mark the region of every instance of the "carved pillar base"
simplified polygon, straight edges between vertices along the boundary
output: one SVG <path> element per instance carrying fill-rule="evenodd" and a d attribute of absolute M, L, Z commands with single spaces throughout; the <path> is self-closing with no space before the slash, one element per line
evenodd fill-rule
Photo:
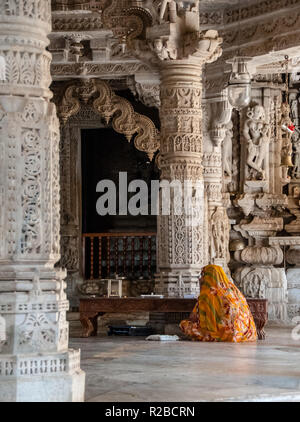
<path fill-rule="evenodd" d="M 168 297 L 184 297 L 184 295 L 189 295 L 198 296 L 200 289 L 199 284 L 199 280 L 201 273 L 200 271 L 175 271 L 173 272 L 163 272 L 156 274 L 155 279 L 155 291 L 157 294 L 161 294 Z"/>
<path fill-rule="evenodd" d="M 0 360 L 0 390 L 1 388 L 0 402 L 82 402 L 84 395 L 85 373 L 80 370 L 80 351 L 70 350 L 64 353 L 40 354 L 33 354 L 29 357 L 20 355 L 1 355 Z"/>
<path fill-rule="evenodd" d="M 38 277 L 36 268 L 29 268 L 24 265 L 6 266 L 2 265 L 0 275 L 1 290 L 7 291 L 0 294 L 0 311 L 4 318 L 6 327 L 6 339 L 0 343 L 0 402 L 82 402 L 84 397 L 85 374 L 80 368 L 80 351 L 68 349 L 69 328 L 66 319 L 66 315 L 69 305 L 64 292 L 65 284 L 63 280 L 65 272 L 55 269 L 39 269 Z M 8 280 L 14 278 L 14 282 Z"/>

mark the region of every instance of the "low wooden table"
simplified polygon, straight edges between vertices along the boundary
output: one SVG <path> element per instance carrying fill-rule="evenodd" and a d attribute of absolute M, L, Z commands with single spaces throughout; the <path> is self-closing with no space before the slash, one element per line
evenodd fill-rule
<path fill-rule="evenodd" d="M 162 313 L 183 312 L 191 312 L 197 301 L 196 299 L 172 298 L 102 298 L 80 298 L 80 319 L 83 329 L 82 337 L 97 336 L 97 321 L 99 316 L 102 316 L 106 313 L 119 313 L 142 312 L 158 312 Z M 250 308 L 254 318 L 257 329 L 259 340 L 265 339 L 264 327 L 267 320 L 267 300 L 263 299 L 247 299 Z"/>

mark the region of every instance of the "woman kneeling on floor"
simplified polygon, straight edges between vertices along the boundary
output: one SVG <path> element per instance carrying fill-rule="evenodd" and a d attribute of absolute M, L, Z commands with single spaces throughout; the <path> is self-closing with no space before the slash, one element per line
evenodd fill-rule
<path fill-rule="evenodd" d="M 200 294 L 196 305 L 188 320 L 184 320 L 180 323 L 180 327 L 185 335 L 195 341 L 217 341 L 238 342 L 253 341 L 257 340 L 257 334 L 254 321 L 248 305 L 245 298 L 235 285 L 228 279 L 224 271 L 221 267 L 214 265 L 208 265 L 203 269 L 200 281 Z"/>

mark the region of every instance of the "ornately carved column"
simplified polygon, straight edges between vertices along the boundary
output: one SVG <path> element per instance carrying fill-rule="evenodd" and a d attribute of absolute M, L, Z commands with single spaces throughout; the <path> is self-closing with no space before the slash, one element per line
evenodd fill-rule
<path fill-rule="evenodd" d="M 51 94 L 49 87 L 51 81 L 50 72 L 51 55 L 45 50 L 48 43 L 47 35 L 51 30 L 51 17 L 50 0 L 13 0 L 0 2 L 0 56 L 4 57 L 6 65 L 5 79 L 0 82 L 0 298 L 0 313 L 5 322 L 5 340 L 0 341 L 0 401 L 82 401 L 84 396 L 84 374 L 80 368 L 80 351 L 68 350 L 68 324 L 65 319 L 68 306 L 65 293 L 64 271 L 53 267 L 60 257 L 59 242 L 60 238 L 59 185 L 59 127 L 55 106 L 50 102 Z"/>
<path fill-rule="evenodd" d="M 281 158 L 281 93 L 279 88 L 274 87 L 271 83 L 265 82 L 266 87 L 256 86 L 253 82 L 251 106 L 241 112 L 241 136 L 240 185 L 240 191 L 233 203 L 239 206 L 244 215 L 234 227 L 235 231 L 239 233 L 248 244 L 241 250 L 235 250 L 234 259 L 241 265 L 236 270 L 233 277 L 237 285 L 247 297 L 268 299 L 268 314 L 269 320 L 287 320 L 287 283 L 285 271 L 283 264 L 283 251 L 277 242 L 270 243 L 270 238 L 274 237 L 283 230 L 283 210 L 287 205 L 287 198 L 283 191 L 283 187 L 287 182 Z"/>
<path fill-rule="evenodd" d="M 204 155 L 203 160 L 205 189 L 208 205 L 208 230 L 209 262 L 216 265 L 220 265 L 229 275 L 228 262 L 230 261 L 229 242 L 230 223 L 227 213 L 227 209 L 229 201 L 229 194 L 224 192 L 223 186 L 225 185 L 224 180 L 228 181 L 231 177 L 232 157 L 232 132 L 230 129 L 232 126 L 231 120 L 232 108 L 229 103 L 225 92 L 209 98 L 208 92 L 206 92 L 205 108 L 204 129 Z"/>
<path fill-rule="evenodd" d="M 202 268 L 207 262 L 207 244 L 205 218 L 204 189 L 202 158 L 202 85 L 201 77 L 203 65 L 186 61 L 171 62 L 164 62 L 161 74 L 161 145 L 159 166 L 161 170 L 161 180 L 181 182 L 183 187 L 185 181 L 190 181 L 195 188 L 197 184 L 198 194 L 203 199 L 200 207 L 190 212 L 190 217 L 185 212 L 183 203 L 177 204 L 171 191 L 171 215 L 160 215 L 158 219 L 158 264 L 160 272 L 157 282 L 157 291 L 169 296 L 177 296 L 184 293 L 189 294 L 197 293 L 199 288 L 199 274 Z M 177 215 L 176 210 L 177 206 L 182 206 L 183 213 Z"/>
<path fill-rule="evenodd" d="M 155 26 L 148 30 L 148 42 L 152 44 L 152 49 L 160 60 L 161 90 L 161 142 L 160 155 L 158 163 L 161 171 L 161 179 L 173 183 L 180 182 L 184 194 L 182 201 L 178 196 L 175 189 L 171 189 L 170 205 L 170 215 L 164 215 L 162 208 L 158 220 L 158 263 L 159 273 L 156 280 L 156 291 L 167 296 L 197 295 L 199 291 L 199 275 L 204 265 L 208 263 L 207 205 L 204 193 L 203 165 L 202 96 L 202 77 L 203 65 L 207 62 L 216 60 L 221 54 L 220 44 L 222 40 L 218 36 L 217 31 L 200 32 L 197 12 L 179 10 L 178 15 L 174 22 L 170 22 Z M 194 32 L 184 32 L 194 26 Z"/>
<path fill-rule="evenodd" d="M 205 63 L 217 60 L 222 54 L 221 41 L 216 30 L 202 31 L 200 25 L 199 0 L 191 2 L 161 1 L 155 8 L 150 2 L 137 8 L 136 2 L 131 3 L 130 13 L 126 13 L 126 9 L 123 2 L 115 1 L 102 13 L 104 24 L 126 43 L 131 53 L 149 66 L 160 76 L 161 116 L 161 145 L 158 163 L 161 170 L 161 179 L 170 182 L 181 182 L 181 187 L 186 180 L 192 192 L 189 213 L 184 208 L 184 201 L 171 191 L 170 200 L 170 214 L 160 215 L 158 222 L 158 267 L 159 273 L 156 280 L 156 291 L 168 296 L 181 296 L 185 294 L 197 294 L 199 290 L 199 274 L 202 268 L 207 262 L 207 226 L 206 203 L 204 196 L 204 188 L 202 158 L 202 68 Z M 152 18 L 149 22 L 149 12 Z M 147 7 L 147 12 L 143 7 Z"/>

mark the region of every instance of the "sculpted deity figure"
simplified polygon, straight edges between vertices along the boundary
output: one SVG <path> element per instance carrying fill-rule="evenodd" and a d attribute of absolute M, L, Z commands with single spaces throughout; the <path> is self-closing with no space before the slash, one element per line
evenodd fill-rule
<path fill-rule="evenodd" d="M 282 149 L 281 153 L 282 163 L 283 165 L 287 164 L 288 166 L 292 166 L 292 159 L 291 161 L 293 147 L 292 142 L 292 136 L 293 132 L 289 131 L 285 129 L 286 130 L 282 130 Z M 281 124 L 281 128 L 286 128 L 292 125 L 293 124 L 290 117 L 290 107 L 288 103 L 282 103 L 281 110 L 282 116 L 280 124 Z"/>
<path fill-rule="evenodd" d="M 264 107 L 257 105 L 252 108 L 248 108 L 247 115 L 248 118 L 245 123 L 243 133 L 245 139 L 247 143 L 247 159 L 246 163 L 249 168 L 249 176 L 250 180 L 266 180 L 266 161 L 268 154 L 270 139 L 270 128 L 269 124 L 265 122 L 265 114 Z"/>
<path fill-rule="evenodd" d="M 218 207 L 212 216 L 211 223 L 211 232 L 212 236 L 211 243 L 211 258 L 221 259 L 224 258 L 226 259 L 226 262 L 228 262 L 230 258 L 229 251 L 229 231 L 230 227 L 228 218 L 226 210 L 222 207 Z"/>
<path fill-rule="evenodd" d="M 223 153 L 223 168 L 225 177 L 231 177 L 232 173 L 232 146 L 233 128 L 233 124 L 231 120 L 227 125 L 226 128 L 226 134 L 223 143 L 222 151 Z"/>
<path fill-rule="evenodd" d="M 291 111 L 292 117 L 293 119 L 297 119 L 298 117 L 298 101 L 299 103 L 298 99 L 294 99 L 291 103 Z"/>
<path fill-rule="evenodd" d="M 294 151 L 294 166 L 292 170 L 292 178 L 295 179 L 300 179 L 300 136 L 299 132 L 294 132 L 294 133 L 292 136 L 292 140 Z"/>
<path fill-rule="evenodd" d="M 158 38 L 159 39 L 155 39 L 153 43 L 153 50 L 161 60 L 165 60 L 168 59 L 168 53 L 163 43 L 162 39 Z"/>
<path fill-rule="evenodd" d="M 164 42 L 161 38 L 158 38 L 154 40 L 153 45 L 153 46 L 150 45 L 151 49 L 156 53 L 157 57 L 161 60 L 176 59 L 177 57 L 177 51 L 176 47 L 172 46 L 172 42 L 168 40 Z"/>

